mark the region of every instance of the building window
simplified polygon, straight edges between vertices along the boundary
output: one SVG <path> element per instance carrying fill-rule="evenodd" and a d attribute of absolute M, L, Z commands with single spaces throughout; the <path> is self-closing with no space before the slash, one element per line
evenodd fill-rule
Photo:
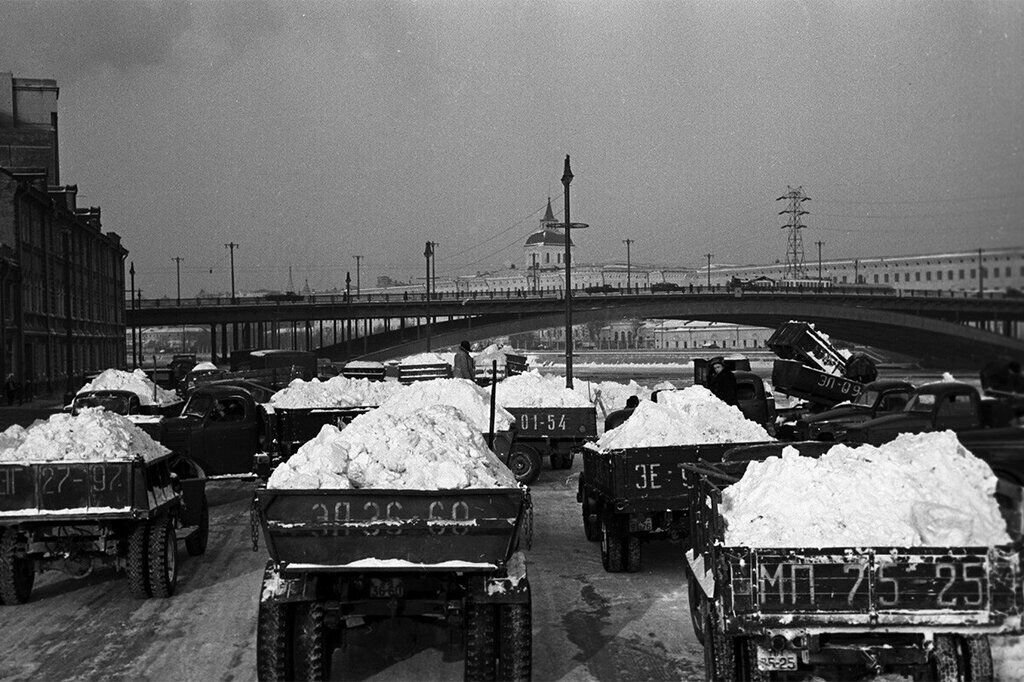
<path fill-rule="evenodd" d="M 975 268 L 971 268 L 970 271 L 970 278 L 972 279 L 976 278 L 977 274 L 977 272 Z"/>
<path fill-rule="evenodd" d="M 931 281 L 931 272 L 929 271 L 925 273 L 926 277 L 925 276 L 926 281 Z"/>
<path fill-rule="evenodd" d="M 915 281 L 918 281 L 918 283 L 921 279 L 921 274 L 920 272 L 916 272 L 915 275 Z"/>
<path fill-rule="evenodd" d="M 937 271 L 936 275 L 936 279 L 940 281 L 942 280 L 942 275 L 943 275 L 942 271 Z"/>
<path fill-rule="evenodd" d="M 873 278 L 873 282 L 876 284 L 879 283 L 879 276 L 878 274 L 874 274 Z"/>
<path fill-rule="evenodd" d="M 963 280 L 965 276 L 965 271 L 962 269 L 960 269 L 958 275 L 958 279 Z"/>
<path fill-rule="evenodd" d="M 954 278 L 954 275 L 953 270 L 949 270 L 947 274 L 948 276 L 948 278 L 951 282 Z"/>

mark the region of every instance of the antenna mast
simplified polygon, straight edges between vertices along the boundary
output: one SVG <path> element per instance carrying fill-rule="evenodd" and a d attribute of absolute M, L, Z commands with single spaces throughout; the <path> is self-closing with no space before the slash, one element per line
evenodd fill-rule
<path fill-rule="evenodd" d="M 803 244 L 800 230 L 806 227 L 801 223 L 801 216 L 810 213 L 802 208 L 802 203 L 811 199 L 805 196 L 801 187 L 793 188 L 787 186 L 787 193 L 777 198 L 777 201 L 787 200 L 788 204 L 787 208 L 779 212 L 779 215 L 789 214 L 789 222 L 781 228 L 788 230 L 785 277 L 789 279 L 805 279 L 806 275 Z"/>

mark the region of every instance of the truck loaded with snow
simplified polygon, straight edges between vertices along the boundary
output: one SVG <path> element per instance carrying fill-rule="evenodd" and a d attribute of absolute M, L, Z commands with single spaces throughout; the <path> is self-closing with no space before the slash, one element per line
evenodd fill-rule
<path fill-rule="evenodd" d="M 329 425 L 278 468 L 254 495 L 254 528 L 261 529 L 270 556 L 261 586 L 257 628 L 257 667 L 259 680 L 329 679 L 334 649 L 345 646 L 349 628 L 387 627 L 396 615 L 447 623 L 455 635 L 449 639 L 463 651 L 465 680 L 529 680 L 532 666 L 531 591 L 519 535 L 529 530 L 530 496 L 488 447 L 480 430 L 459 408 L 448 405 L 404 406 L 394 403 L 356 417 L 342 430 Z"/>
<path fill-rule="evenodd" d="M 1020 634 L 1024 602 L 1021 598 L 1021 487 L 1000 481 L 950 433 L 906 434 L 880 447 L 833 445 L 823 454 L 816 443 L 793 444 L 730 451 L 729 462 L 686 471 L 695 492 L 690 499 L 691 532 L 686 556 L 693 628 L 704 646 L 707 680 L 828 679 L 860 679 L 874 675 L 899 675 L 901 680 L 993 680 L 989 634 Z"/>
<path fill-rule="evenodd" d="M 885 379 L 874 381 L 864 385 L 861 391 L 856 397 L 821 412 L 802 414 L 795 419 L 780 424 L 776 433 L 781 439 L 834 441 L 843 439 L 849 428 L 875 418 L 894 414 L 904 409 L 915 389 L 910 382 L 897 379 Z"/>
<path fill-rule="evenodd" d="M 772 438 L 763 427 L 746 419 L 737 407 L 727 405 L 701 386 L 692 386 L 683 390 L 658 393 L 658 402 L 642 401 L 623 424 L 605 433 L 596 442 L 585 447 L 577 497 L 582 506 L 583 528 L 588 540 L 601 542 L 602 565 L 608 572 L 637 571 L 641 569 L 641 541 L 662 538 L 681 540 L 688 532 L 690 486 L 684 477 L 684 465 L 705 461 L 720 461 L 725 452 L 741 444 L 770 442 Z"/>
<path fill-rule="evenodd" d="M 177 539 L 184 539 L 189 554 L 198 555 L 205 551 L 208 532 L 208 510 L 205 495 L 205 481 L 192 463 L 162 447 L 123 416 L 100 409 L 84 409 L 77 415 L 59 413 L 28 428 L 14 425 L 0 435 L 0 604 L 14 605 L 29 601 L 36 573 L 55 568 L 81 579 L 99 565 L 113 565 L 127 574 L 129 590 L 135 597 L 168 597 L 174 592 L 177 580 Z"/>
<path fill-rule="evenodd" d="M 836 431 L 837 440 L 881 445 L 904 433 L 918 433 L 948 430 L 955 433 L 960 443 L 976 456 L 987 462 L 999 477 L 1018 484 L 1024 483 L 1024 433 L 1012 403 L 1001 399 L 981 396 L 975 386 L 951 379 L 924 384 L 917 389 L 902 411 L 850 426 L 842 433 Z"/>

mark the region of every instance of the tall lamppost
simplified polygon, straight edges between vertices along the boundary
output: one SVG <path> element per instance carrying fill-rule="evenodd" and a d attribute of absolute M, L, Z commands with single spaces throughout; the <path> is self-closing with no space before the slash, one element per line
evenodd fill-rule
<path fill-rule="evenodd" d="M 979 247 L 978 252 L 978 297 L 983 299 L 984 295 L 983 282 L 984 280 L 982 248 L 981 250 Z"/>
<path fill-rule="evenodd" d="M 565 326 L 566 388 L 573 389 L 573 367 L 572 363 L 573 353 L 572 317 L 571 253 L 571 228 L 582 229 L 589 226 L 583 223 L 572 223 L 570 216 L 570 185 L 574 177 L 570 165 L 570 157 L 566 154 L 563 175 L 561 179 L 564 189 L 564 223 L 553 227 L 564 227 L 565 245 L 564 263 L 565 269 Z"/>
<path fill-rule="evenodd" d="M 821 286 L 822 274 L 822 245 L 825 243 L 819 239 L 816 243 L 818 250 L 818 273 L 819 287 Z"/>
<path fill-rule="evenodd" d="M 626 245 L 627 253 L 627 293 L 631 292 L 631 268 L 630 251 L 630 247 L 634 240 L 632 239 L 626 239 L 622 241 Z"/>
<path fill-rule="evenodd" d="M 231 292 L 231 300 L 232 304 L 236 304 L 235 275 L 233 254 L 236 247 L 240 246 L 236 243 L 230 242 L 224 246 L 229 249 L 230 253 Z M 238 349 L 238 328 L 237 323 L 232 323 L 232 349 Z"/>
<path fill-rule="evenodd" d="M 134 313 L 136 309 L 135 292 L 135 274 L 134 261 L 131 261 L 129 270 L 131 291 L 131 309 Z M 136 337 L 136 327 L 133 319 L 132 332 L 132 352 L 133 368 L 138 366 L 138 355 Z"/>
<path fill-rule="evenodd" d="M 710 291 L 711 285 L 711 259 L 714 254 L 710 253 L 705 254 L 707 261 L 707 285 Z"/>
<path fill-rule="evenodd" d="M 346 362 L 351 356 L 351 351 L 350 353 L 352 332 L 351 315 L 351 297 L 350 293 L 351 279 L 350 272 L 346 272 L 346 292 L 345 296 L 346 306 L 345 335 L 346 345 Z"/>
<path fill-rule="evenodd" d="M 425 245 L 424 255 L 426 263 L 425 281 L 426 291 L 426 325 L 427 329 L 426 338 L 426 350 L 428 353 L 431 349 L 431 336 L 432 332 L 431 325 L 430 309 L 431 289 L 431 257 L 433 253 L 433 242 L 427 241 Z"/>
<path fill-rule="evenodd" d="M 176 303 L 179 308 L 181 305 L 181 298 L 180 294 L 181 290 L 180 277 L 180 262 L 184 259 L 181 257 L 176 257 L 172 258 L 176 263 L 176 276 L 177 286 Z M 181 341 L 181 352 L 185 353 L 185 326 L 183 322 L 182 326 Z"/>
<path fill-rule="evenodd" d="M 360 255 L 355 255 L 354 257 L 356 261 L 357 268 L 356 287 L 356 293 L 357 297 L 359 296 L 361 291 L 360 280 L 360 267 L 362 256 Z"/>

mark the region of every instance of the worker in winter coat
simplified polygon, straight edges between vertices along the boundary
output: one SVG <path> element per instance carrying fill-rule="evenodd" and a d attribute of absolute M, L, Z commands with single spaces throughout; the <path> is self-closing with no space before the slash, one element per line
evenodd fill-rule
<path fill-rule="evenodd" d="M 475 366 L 475 362 L 470 353 L 470 344 L 467 340 L 463 340 L 455 354 L 454 361 L 453 376 L 456 378 L 462 378 L 474 380 L 476 375 Z"/>
<path fill-rule="evenodd" d="M 720 355 L 711 359 L 710 364 L 711 368 L 708 379 L 707 387 L 714 395 L 727 404 L 732 405 L 737 405 L 737 393 L 736 380 L 733 372 L 726 367 L 724 360 Z"/>

